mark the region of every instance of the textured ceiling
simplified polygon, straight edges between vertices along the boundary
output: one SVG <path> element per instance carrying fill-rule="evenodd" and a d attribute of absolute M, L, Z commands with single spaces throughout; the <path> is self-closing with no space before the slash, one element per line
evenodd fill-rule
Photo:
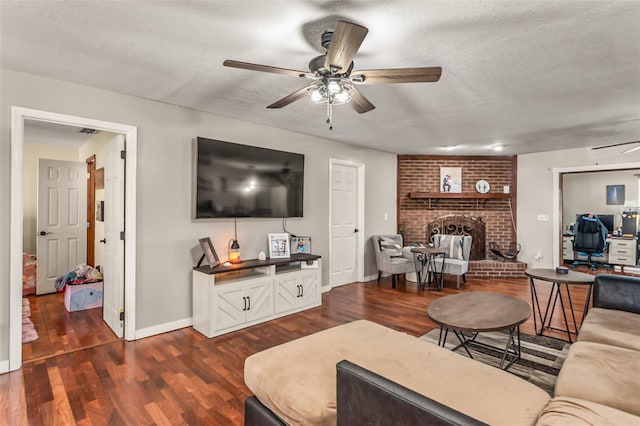
<path fill-rule="evenodd" d="M 497 154 L 487 148 L 497 143 L 506 146 L 500 154 L 515 154 L 640 140 L 640 2 L 580 1 L 561 2 L 541 1 L 466 2 L 319 0 L 277 1 L 132 2 L 18 1 L 0 1 L 1 67 L 151 99 L 299 132 L 401 154 Z M 370 31 L 355 59 L 356 69 L 443 66 L 440 82 L 360 86 L 361 92 L 378 108 L 361 116 L 348 106 L 335 107 L 333 132 L 325 123 L 326 108 L 305 98 L 282 109 L 268 110 L 265 106 L 302 87 L 305 82 L 294 77 L 222 67 L 223 59 L 228 59 L 305 70 L 310 59 L 321 53 L 319 35 L 340 18 L 367 26 Z"/>

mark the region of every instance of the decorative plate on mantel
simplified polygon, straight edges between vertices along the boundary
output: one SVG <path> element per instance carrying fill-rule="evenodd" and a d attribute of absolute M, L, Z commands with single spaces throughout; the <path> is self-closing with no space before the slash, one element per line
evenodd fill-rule
<path fill-rule="evenodd" d="M 485 180 L 478 180 L 475 185 L 475 188 L 478 193 L 488 193 L 490 189 L 490 187 L 489 183 Z"/>

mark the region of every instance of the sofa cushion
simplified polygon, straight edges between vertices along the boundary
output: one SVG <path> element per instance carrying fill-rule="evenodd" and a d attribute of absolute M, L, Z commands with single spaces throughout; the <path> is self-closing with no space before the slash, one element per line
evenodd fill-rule
<path fill-rule="evenodd" d="M 403 252 L 402 251 L 402 246 L 399 241 L 397 241 L 390 237 L 381 236 L 379 242 L 381 250 L 386 253 L 390 256 L 402 256 Z"/>
<path fill-rule="evenodd" d="M 610 309 L 598 308 L 592 308 L 583 323 L 579 331 L 578 341 L 592 342 L 606 344 L 640 351 L 640 315 L 628 312 Z"/>
<path fill-rule="evenodd" d="M 463 237 L 454 235 L 441 235 L 439 243 L 439 247 L 447 251 L 447 257 L 453 259 L 464 260 L 463 249 Z"/>
<path fill-rule="evenodd" d="M 463 413 L 487 423 L 504 425 L 533 424 L 539 412 L 551 397 L 538 387 L 502 370 L 486 365 L 417 338 L 368 321 L 360 320 L 326 330 L 262 351 L 247 358 L 245 362 L 245 383 L 261 402 L 289 424 L 336 424 L 336 363 L 345 359 Z"/>
<path fill-rule="evenodd" d="M 582 399 L 598 403 L 640 416 L 640 353 L 633 350 L 589 342 L 575 342 L 571 347 L 558 376 L 555 386 L 555 396 L 564 396 Z"/>
<path fill-rule="evenodd" d="M 567 397 L 554 397 L 541 412 L 538 420 L 535 426 L 588 426 L 592 425 L 611 426 L 615 425 L 634 426 L 640 426 L 640 417 L 632 415 L 626 412 L 590 401 Z"/>
<path fill-rule="evenodd" d="M 461 275 L 466 274 L 468 270 L 469 262 L 462 260 L 456 259 L 446 258 L 444 262 L 444 273 L 446 274 Z M 442 261 L 436 261 L 436 271 L 441 273 L 442 265 Z"/>

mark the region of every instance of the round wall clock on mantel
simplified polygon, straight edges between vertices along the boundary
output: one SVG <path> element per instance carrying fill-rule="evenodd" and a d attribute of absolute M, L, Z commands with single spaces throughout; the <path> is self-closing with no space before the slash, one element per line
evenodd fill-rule
<path fill-rule="evenodd" d="M 490 189 L 490 187 L 489 183 L 485 180 L 478 180 L 475 185 L 475 188 L 478 193 L 488 193 Z"/>

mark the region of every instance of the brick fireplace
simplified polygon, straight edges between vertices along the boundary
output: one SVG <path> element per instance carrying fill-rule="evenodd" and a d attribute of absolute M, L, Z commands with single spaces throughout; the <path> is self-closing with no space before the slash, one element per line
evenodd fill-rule
<path fill-rule="evenodd" d="M 419 156 L 399 155 L 398 160 L 398 226 L 407 244 L 428 242 L 435 220 L 449 216 L 466 216 L 484 224 L 484 239 L 478 238 L 477 243 L 485 245 L 474 250 L 475 255 L 470 265 L 469 275 L 492 276 L 522 276 L 527 264 L 519 262 L 508 264 L 490 259 L 488 247 L 490 242 L 495 242 L 506 248 L 510 242 L 516 241 L 517 231 L 516 203 L 517 199 L 517 158 L 513 156 Z M 440 167 L 460 167 L 462 172 L 461 194 L 441 194 L 440 189 Z M 477 180 L 486 180 L 491 185 L 488 194 L 480 194 L 475 190 Z M 508 186 L 508 193 L 504 192 L 504 186 Z"/>

